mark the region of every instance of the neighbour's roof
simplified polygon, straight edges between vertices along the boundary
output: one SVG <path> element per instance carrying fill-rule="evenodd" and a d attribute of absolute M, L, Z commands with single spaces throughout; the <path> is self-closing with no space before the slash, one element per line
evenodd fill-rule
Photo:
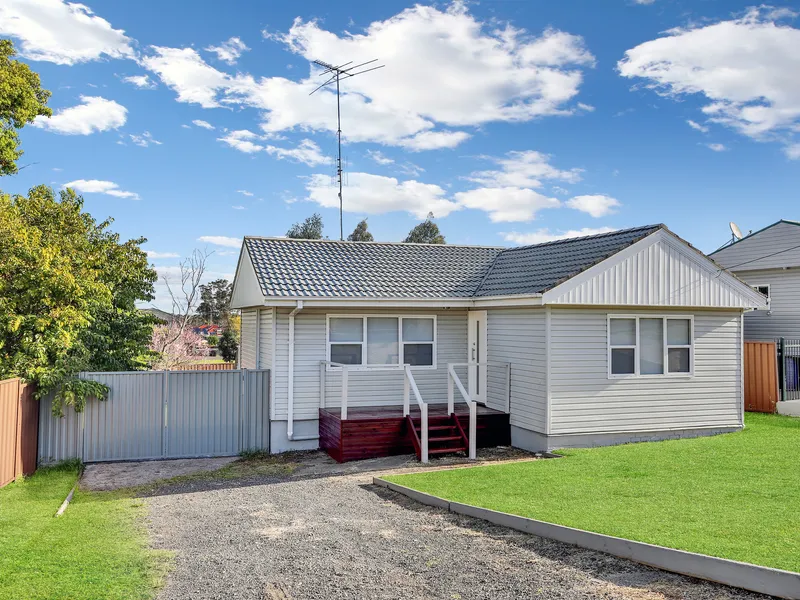
<path fill-rule="evenodd" d="M 651 225 L 603 234 L 508 249 L 492 247 L 424 244 L 355 242 L 277 238 L 245 237 L 245 244 L 263 294 L 269 297 L 420 298 L 464 298 L 542 293 L 660 229 L 664 225 Z"/>

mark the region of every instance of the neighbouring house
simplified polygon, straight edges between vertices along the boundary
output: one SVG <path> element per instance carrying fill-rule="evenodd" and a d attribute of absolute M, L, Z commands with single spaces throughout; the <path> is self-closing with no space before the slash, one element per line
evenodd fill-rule
<path fill-rule="evenodd" d="M 765 297 L 716 264 L 661 224 L 516 248 L 441 245 L 320 241 L 245 237 L 233 285 L 232 307 L 242 311 L 240 367 L 271 370 L 270 432 L 271 451 L 323 447 L 338 461 L 415 451 L 420 457 L 488 445 L 508 443 L 534 451 L 728 432 L 743 427 L 743 313 L 767 307 Z"/>
<path fill-rule="evenodd" d="M 220 337 L 224 332 L 224 327 L 214 324 L 205 324 L 193 327 L 193 332 L 207 339 L 210 336 L 215 336 Z"/>
<path fill-rule="evenodd" d="M 744 334 L 746 340 L 768 340 L 782 337 L 800 339 L 800 222 L 782 220 L 750 234 L 711 254 L 711 258 L 766 296 L 768 303 L 764 309 L 753 311 L 746 316 Z"/>

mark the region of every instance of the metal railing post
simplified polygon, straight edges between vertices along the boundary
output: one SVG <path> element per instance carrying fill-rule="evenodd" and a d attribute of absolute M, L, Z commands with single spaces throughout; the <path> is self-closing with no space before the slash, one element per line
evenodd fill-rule
<path fill-rule="evenodd" d="M 477 426 L 476 422 L 477 418 L 477 405 L 474 401 L 469 404 L 470 417 L 469 426 L 469 458 L 474 460 L 476 457 L 476 451 L 477 441 L 476 436 Z"/>
<path fill-rule="evenodd" d="M 405 367 L 403 372 L 404 384 L 403 409 L 403 417 L 408 416 L 410 412 L 410 383 L 408 375 L 407 367 Z"/>
<path fill-rule="evenodd" d="M 451 373 L 452 367 L 448 366 L 447 372 L 448 388 L 448 414 L 454 414 L 454 383 L 453 378 Z"/>
<path fill-rule="evenodd" d="M 428 406 L 425 402 L 421 407 L 421 460 L 424 464 L 429 462 L 429 454 L 428 450 L 429 440 L 428 411 Z"/>
<path fill-rule="evenodd" d="M 343 365 L 342 370 L 342 379 L 341 383 L 342 387 L 341 394 L 341 413 L 340 417 L 342 421 L 347 419 L 348 384 L 348 367 Z"/>

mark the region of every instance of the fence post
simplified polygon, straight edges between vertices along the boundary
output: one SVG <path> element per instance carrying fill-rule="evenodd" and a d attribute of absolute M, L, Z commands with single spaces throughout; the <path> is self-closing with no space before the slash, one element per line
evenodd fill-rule
<path fill-rule="evenodd" d="M 779 393 L 780 400 L 784 402 L 787 398 L 786 387 L 786 371 L 785 367 L 786 363 L 785 354 L 785 338 L 781 337 L 778 341 L 777 356 L 778 365 Z"/>
<path fill-rule="evenodd" d="M 454 383 L 451 371 L 453 367 L 450 365 L 448 365 L 447 372 L 448 388 L 447 392 L 448 404 L 448 415 L 454 414 Z"/>
<path fill-rule="evenodd" d="M 405 417 L 409 415 L 410 411 L 410 384 L 408 374 L 405 370 L 409 367 L 405 366 L 403 368 L 404 387 L 403 404 L 403 416 Z"/>
<path fill-rule="evenodd" d="M 161 454 L 162 458 L 166 457 L 168 452 L 167 426 L 168 412 L 168 404 L 169 384 L 168 379 L 169 375 L 169 371 L 165 369 L 163 372 L 164 374 L 164 380 L 162 390 L 162 417 L 161 440 Z"/>
<path fill-rule="evenodd" d="M 340 416 L 341 420 L 347 420 L 347 412 L 348 390 L 348 366 L 342 366 L 341 391 L 341 412 Z"/>

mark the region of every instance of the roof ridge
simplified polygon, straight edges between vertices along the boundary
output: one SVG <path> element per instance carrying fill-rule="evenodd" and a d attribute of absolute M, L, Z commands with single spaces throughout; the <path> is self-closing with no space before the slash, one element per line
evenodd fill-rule
<path fill-rule="evenodd" d="M 540 247 L 574 242 L 580 240 L 593 239 L 622 234 L 630 233 L 635 231 L 662 228 L 667 228 L 663 223 L 648 225 L 615 230 L 604 233 L 565 238 L 543 242 L 536 244 L 531 244 L 507 248 L 503 248 L 502 252 L 514 251 Z"/>
<path fill-rule="evenodd" d="M 478 249 L 488 249 L 502 251 L 508 248 L 501 246 L 478 245 L 468 244 L 438 244 L 428 243 L 406 242 L 372 241 L 358 241 L 323 239 L 300 239 L 277 236 L 263 236 L 245 235 L 243 239 L 263 240 L 285 242 L 293 242 L 297 243 L 302 242 L 313 243 L 340 244 L 351 245 L 349 244 L 370 245 L 401 246 L 445 247 L 469 248 Z"/>

